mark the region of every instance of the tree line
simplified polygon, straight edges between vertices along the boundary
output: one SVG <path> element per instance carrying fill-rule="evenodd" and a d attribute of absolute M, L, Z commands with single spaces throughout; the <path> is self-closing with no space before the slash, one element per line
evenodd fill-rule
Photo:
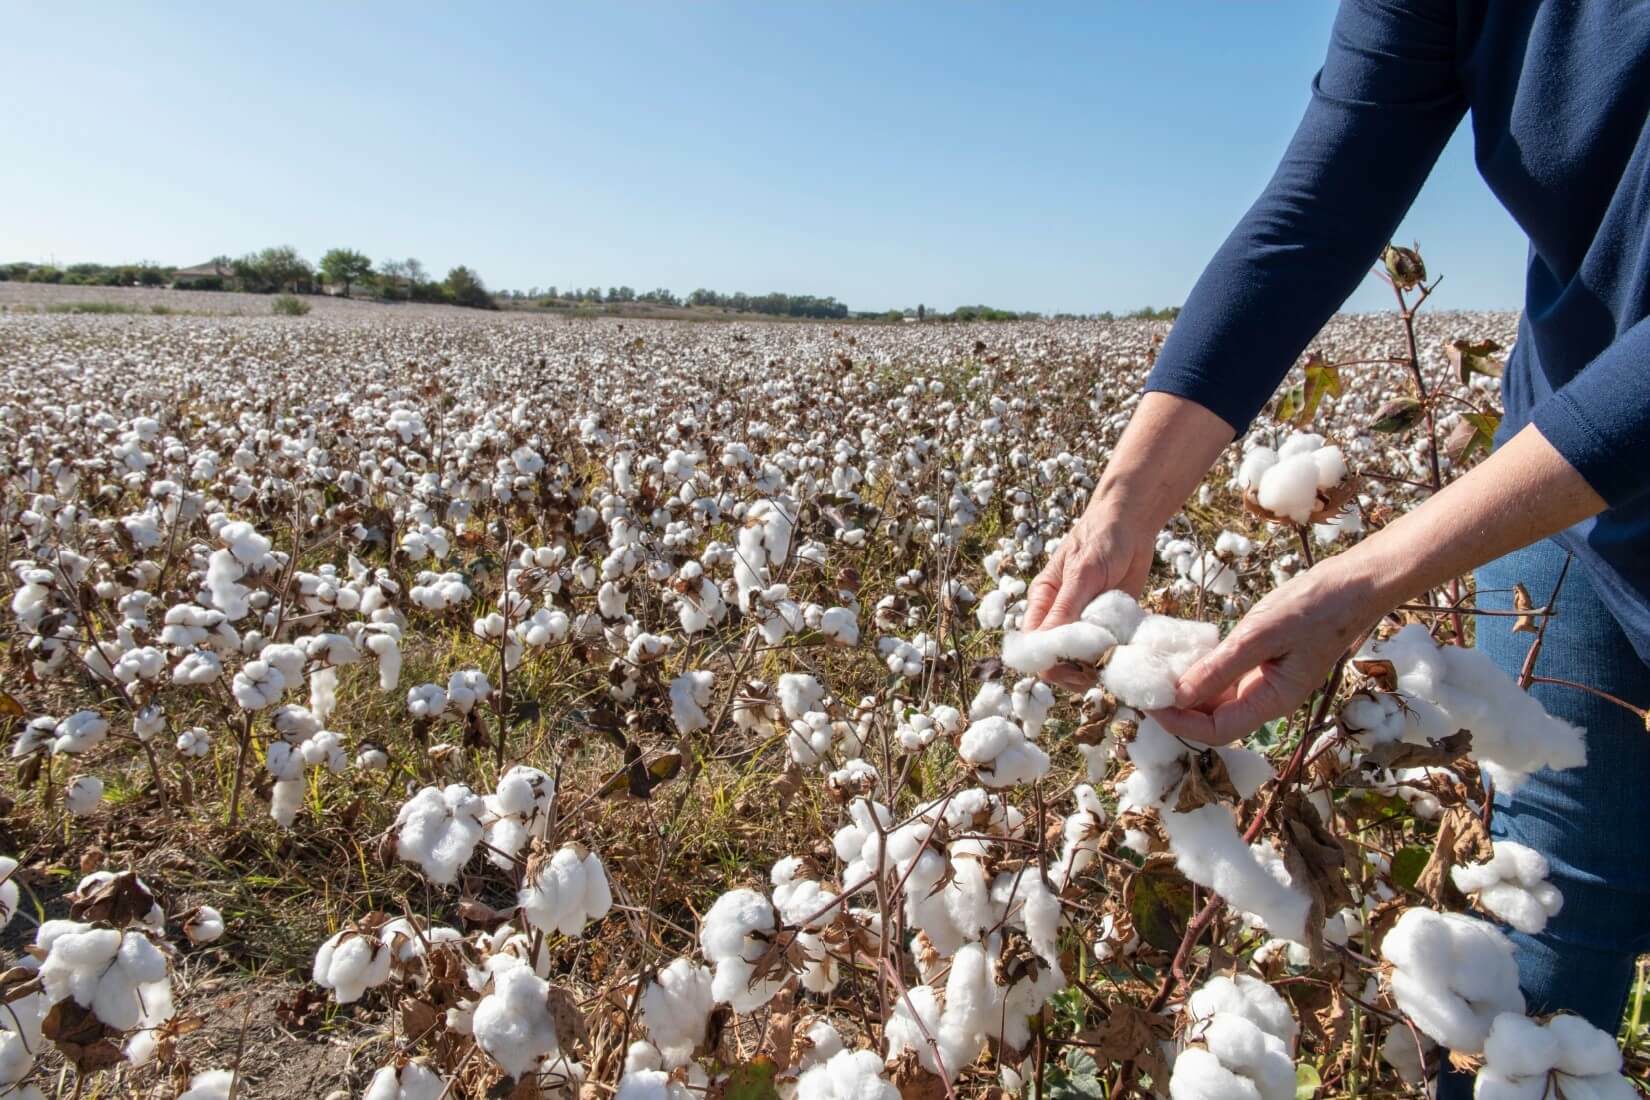
<path fill-rule="evenodd" d="M 981 304 L 960 306 L 948 312 L 929 310 L 925 305 L 899 310 L 860 312 L 833 297 L 773 292 L 765 294 L 723 293 L 699 287 L 683 297 L 663 287 L 639 293 L 631 286 L 547 288 L 490 292 L 479 274 L 463 264 L 451 269 L 443 280 L 433 279 L 417 258 L 373 260 L 355 249 L 331 248 L 314 267 L 291 246 L 273 246 L 235 258 L 219 256 L 198 268 L 180 268 L 148 262 L 117 265 L 82 263 L 60 267 L 22 262 L 0 264 L 0 280 L 90 286 L 144 286 L 265 293 L 314 294 L 328 288 L 347 297 L 359 290 L 381 300 L 440 303 L 486 309 L 498 309 L 496 298 L 554 308 L 635 304 L 679 308 L 687 307 L 791 318 L 939 322 L 1043 320 L 1044 313 L 1002 309 Z M 1089 314 L 1055 313 L 1054 320 L 1174 320 L 1180 307 L 1146 307 L 1118 315 L 1110 311 Z"/>
<path fill-rule="evenodd" d="M 139 286 L 271 294 L 316 294 L 328 289 L 347 297 L 360 290 L 382 300 L 439 303 L 485 309 L 498 308 L 479 273 L 463 264 L 450 269 L 444 279 L 434 280 L 417 258 L 373 260 L 365 254 L 350 248 L 331 248 L 313 267 L 292 245 L 272 246 L 234 258 L 223 254 L 194 269 L 148 263 L 116 265 L 86 263 L 61 266 L 20 262 L 0 264 L 0 280 L 82 286 Z"/>

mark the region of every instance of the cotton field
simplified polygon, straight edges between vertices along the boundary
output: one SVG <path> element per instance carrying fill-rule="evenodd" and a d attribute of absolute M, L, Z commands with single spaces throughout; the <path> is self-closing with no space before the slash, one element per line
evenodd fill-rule
<path fill-rule="evenodd" d="M 0 458 L 9 609 L 0 854 L 4 960 L 0 1096 L 263 1097 L 890 1100 L 988 1095 L 1253 1100 L 1411 1090 L 1446 1057 L 1484 1069 L 1480 1096 L 1633 1096 L 1615 1040 L 1575 1018 L 1528 1018 L 1501 923 L 1531 930 L 1564 904 L 1537 853 L 1488 839 L 1483 786 L 1583 760 L 1582 732 L 1556 721 L 1471 649 L 1466 581 L 1390 618 L 1302 713 L 1214 751 L 1179 742 L 1148 716 L 1247 606 L 1289 577 L 1405 511 L 1484 452 L 1513 315 L 1420 312 L 1414 363 L 1399 316 L 1337 317 L 1279 399 L 1164 530 L 1145 591 L 1104 594 L 1068 627 L 1022 633 L 1026 588 L 1086 503 L 1167 327 L 1150 321 L 865 326 L 575 322 L 386 307 L 317 319 L 0 315 Z"/>

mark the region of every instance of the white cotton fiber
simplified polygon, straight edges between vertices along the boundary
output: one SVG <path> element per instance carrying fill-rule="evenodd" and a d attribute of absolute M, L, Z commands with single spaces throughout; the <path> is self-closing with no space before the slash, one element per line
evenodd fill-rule
<path fill-rule="evenodd" d="M 1123 591 L 1114 589 L 1098 596 L 1085 607 L 1080 616 L 1080 620 L 1104 628 L 1120 645 L 1132 642 L 1134 633 L 1146 613 L 1133 598 Z"/>
<path fill-rule="evenodd" d="M 777 915 L 770 900 L 754 890 L 743 888 L 722 894 L 701 919 L 700 942 L 705 956 L 714 966 L 712 991 L 716 1001 L 730 1004 L 736 1012 L 750 1013 L 768 1002 L 784 984 L 783 970 L 777 979 L 772 976 L 754 982 L 753 964 L 760 960 L 767 947 L 767 936 L 777 928 Z"/>
<path fill-rule="evenodd" d="M 1557 1015 L 1543 1023 L 1509 1011 L 1495 1017 L 1484 1045 L 1484 1064 L 1477 1081 L 1475 1096 L 1481 1100 L 1534 1100 L 1555 1095 L 1578 1100 L 1633 1100 L 1639 1095 L 1622 1072 L 1622 1056 L 1614 1036 L 1573 1015 Z"/>
<path fill-rule="evenodd" d="M 536 975 L 529 966 L 518 964 L 493 972 L 492 989 L 475 1007 L 472 1026 L 477 1045 L 509 1075 L 518 1080 L 537 1067 L 545 1056 L 558 1052 L 558 1040 L 549 1008 L 550 984 Z"/>
<path fill-rule="evenodd" d="M 1166 658 L 1144 647 L 1120 645 L 1113 651 L 1102 677 L 1106 689 L 1128 706 L 1149 711 L 1173 706 L 1176 698 L 1177 677 Z"/>
<path fill-rule="evenodd" d="M 1002 653 L 1004 664 L 1026 675 L 1039 675 L 1063 661 L 1094 665 L 1117 644 L 1115 637 L 1103 627 L 1085 621 L 1077 621 L 1059 626 L 1031 631 L 1011 631 L 1004 635 Z"/>
<path fill-rule="evenodd" d="M 1452 882 L 1465 894 L 1476 894 L 1479 907 L 1519 931 L 1529 934 L 1541 933 L 1549 918 L 1560 911 L 1564 900 L 1557 888 L 1547 880 L 1549 868 L 1546 858 L 1535 850 L 1512 841 L 1498 840 L 1494 842 L 1492 859 L 1483 863 L 1459 865 L 1451 869 Z"/>
<path fill-rule="evenodd" d="M 1300 1029 L 1283 997 L 1265 981 L 1252 975 L 1240 973 L 1230 977 L 1219 975 L 1211 978 L 1191 994 L 1187 1003 L 1188 1011 L 1194 1020 L 1204 1020 L 1222 1012 L 1242 1016 L 1292 1049 Z"/>
<path fill-rule="evenodd" d="M 964 733 L 958 747 L 958 757 L 974 769 L 982 785 L 993 788 L 1005 788 L 1036 781 L 1048 772 L 1049 755 L 1027 739 L 1021 727 L 1007 718 L 989 717 L 972 724 Z"/>
<path fill-rule="evenodd" d="M 849 1051 L 843 1050 L 832 1055 L 828 1060 L 803 1072 L 796 1082 L 795 1100 L 899 1100 L 900 1092 L 886 1077 L 884 1064 L 874 1051 L 864 1050 Z"/>
<path fill-rule="evenodd" d="M 459 783 L 442 788 L 425 787 L 401 807 L 394 826 L 398 834 L 397 853 L 400 858 L 419 865 L 427 877 L 439 884 L 448 885 L 456 881 L 458 871 L 468 862 L 483 834 L 482 816 L 485 809 L 484 800 Z"/>
<path fill-rule="evenodd" d="M 414 1060 L 398 1068 L 394 1065 L 384 1066 L 375 1073 L 362 1096 L 362 1100 L 441 1100 L 447 1088 L 441 1076 L 424 1063 Z"/>
<path fill-rule="evenodd" d="M 1514 790 L 1530 773 L 1543 768 L 1562 770 L 1581 766 L 1587 761 L 1583 730 L 1547 714 L 1539 703 L 1477 649 L 1437 645 L 1422 625 L 1410 624 L 1385 641 L 1373 642 L 1360 651 L 1360 658 L 1390 661 L 1397 674 L 1398 691 L 1404 696 L 1428 701 L 1441 711 L 1451 731 L 1465 728 L 1472 735 L 1470 756 L 1481 763 L 1497 790 L 1504 794 Z"/>
<path fill-rule="evenodd" d="M 714 1006 L 711 970 L 682 956 L 656 973 L 643 989 L 640 1005 L 644 1024 L 666 1063 L 673 1067 L 687 1063 L 694 1049 L 705 1040 L 710 1015 Z"/>
<path fill-rule="evenodd" d="M 1450 1049 L 1472 1054 L 1482 1050 L 1494 1018 L 1505 1011 L 1521 1015 L 1525 1009 L 1510 941 L 1489 924 L 1464 915 L 1413 908 L 1403 914 L 1382 941 L 1381 956 L 1395 968 L 1390 979 L 1395 1002 L 1420 1030 Z"/>
<path fill-rule="evenodd" d="M 530 865 L 528 873 L 518 893 L 517 902 L 527 923 L 535 929 L 571 936 L 580 935 L 588 923 L 603 918 L 611 908 L 611 893 L 604 865 L 595 853 L 573 846 L 564 846 L 551 857 L 535 866 Z"/>
<path fill-rule="evenodd" d="M 1176 683 L 1189 668 L 1219 644 L 1219 628 L 1214 624 L 1153 614 L 1145 616 L 1134 630 L 1130 642 L 1113 649 L 1103 677 L 1106 688 L 1126 705 L 1143 710 L 1160 709 L 1174 705 Z"/>
<path fill-rule="evenodd" d="M 345 929 L 326 940 L 317 951 L 312 974 L 316 984 L 332 991 L 338 1004 L 347 1004 L 359 999 L 367 989 L 383 984 L 390 976 L 393 954 L 389 947 L 374 935 L 351 929 Z"/>

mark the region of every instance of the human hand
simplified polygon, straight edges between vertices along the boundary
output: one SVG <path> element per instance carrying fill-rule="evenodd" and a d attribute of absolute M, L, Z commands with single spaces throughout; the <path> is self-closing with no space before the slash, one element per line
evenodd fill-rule
<path fill-rule="evenodd" d="M 1325 561 L 1288 581 L 1257 603 L 1215 650 L 1190 667 L 1177 684 L 1177 706 L 1151 715 L 1170 733 L 1188 740 L 1219 745 L 1247 736 L 1269 720 L 1287 715 L 1317 691 L 1340 656 L 1356 645 L 1387 609 L 1380 585 L 1352 564 L 1353 554 Z"/>
<path fill-rule="evenodd" d="M 1142 532 L 1137 524 L 1126 522 L 1097 497 L 1071 531 L 1060 542 L 1049 562 L 1029 586 L 1023 630 L 1060 626 L 1076 620 L 1089 602 L 1104 592 L 1119 588 L 1136 595 L 1145 583 L 1153 559 L 1152 531 Z M 1077 693 L 1094 686 L 1092 669 L 1085 673 L 1072 665 L 1057 665 L 1042 677 Z"/>

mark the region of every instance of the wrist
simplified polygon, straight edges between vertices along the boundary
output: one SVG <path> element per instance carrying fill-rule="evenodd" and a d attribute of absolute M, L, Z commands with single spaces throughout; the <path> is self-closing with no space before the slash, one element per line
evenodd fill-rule
<path fill-rule="evenodd" d="M 1318 564 L 1317 569 L 1325 572 L 1324 580 L 1330 591 L 1338 594 L 1358 630 L 1373 624 L 1408 596 L 1408 573 L 1400 564 L 1390 561 L 1369 540 Z"/>

